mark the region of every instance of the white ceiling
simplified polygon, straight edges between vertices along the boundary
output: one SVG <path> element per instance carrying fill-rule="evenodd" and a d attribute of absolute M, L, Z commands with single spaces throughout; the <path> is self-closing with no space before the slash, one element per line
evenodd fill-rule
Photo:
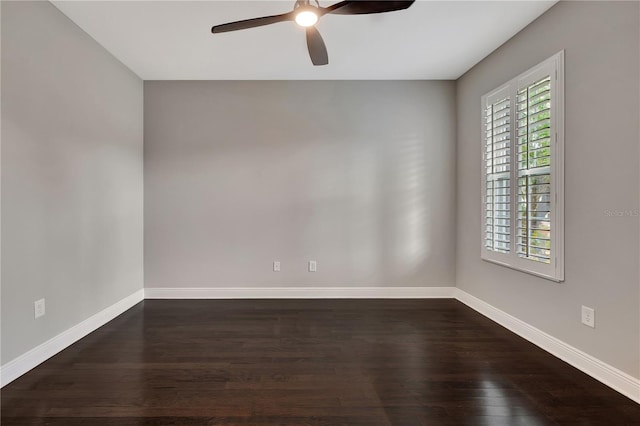
<path fill-rule="evenodd" d="M 376 15 L 345 16 L 341 15 L 325 15 L 317 26 L 325 41 L 329 54 L 329 66 L 313 67 L 309 59 L 303 30 L 291 21 L 258 28 L 214 35 L 210 33 L 211 26 L 237 20 L 287 12 L 293 8 L 294 0 L 280 1 L 52 1 L 53 4 L 144 80 L 339 79 L 456 79 L 553 5 L 554 1 L 418 1 L 407 10 Z M 320 6 L 327 6 L 338 1 L 320 0 Z"/>

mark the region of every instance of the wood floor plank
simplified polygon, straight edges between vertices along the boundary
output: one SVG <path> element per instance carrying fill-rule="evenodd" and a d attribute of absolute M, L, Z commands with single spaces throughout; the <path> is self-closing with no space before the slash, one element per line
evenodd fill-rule
<path fill-rule="evenodd" d="M 640 406 L 454 300 L 146 300 L 2 389 L 1 400 L 1 425 L 120 425 L 445 425 L 640 425 Z"/>

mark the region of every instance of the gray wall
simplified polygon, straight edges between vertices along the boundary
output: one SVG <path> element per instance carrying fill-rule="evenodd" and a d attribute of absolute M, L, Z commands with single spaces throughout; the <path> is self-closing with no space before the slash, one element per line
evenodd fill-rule
<path fill-rule="evenodd" d="M 1 27 L 2 47 L 2 201 L 2 363 L 10 360 L 140 289 L 143 283 L 143 213 L 142 143 L 143 139 L 143 82 L 48 2 L 3 2 Z M 34 321 L 34 301 L 46 297 L 46 316 Z"/>
<path fill-rule="evenodd" d="M 354 82 L 331 81 L 267 82 L 186 82 L 146 81 L 145 94 L 145 287 L 453 286 L 455 282 L 454 166 L 455 154 L 455 87 L 453 82 Z M 307 260 L 318 260 L 318 273 L 307 273 Z M 282 261 L 282 273 L 272 273 L 272 260 Z"/>
<path fill-rule="evenodd" d="M 457 284 L 461 289 L 590 354 L 636 377 L 640 377 L 639 338 L 639 224 L 637 216 L 608 217 L 606 210 L 633 210 L 639 208 L 639 16 L 638 3 L 560 2 L 458 80 L 457 91 L 458 144 L 457 151 Z M 565 48 L 566 152 L 566 228 L 566 282 L 559 284 L 481 261 L 480 250 L 480 99 L 483 94 L 557 52 Z M 592 329 L 580 324 L 581 304 L 596 308 L 596 328 Z"/>

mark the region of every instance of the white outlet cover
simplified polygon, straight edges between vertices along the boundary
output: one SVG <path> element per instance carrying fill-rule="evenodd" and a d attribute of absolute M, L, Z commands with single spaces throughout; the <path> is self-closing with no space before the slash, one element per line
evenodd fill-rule
<path fill-rule="evenodd" d="M 592 308 L 586 306 L 582 306 L 581 316 L 581 320 L 583 324 L 588 326 L 592 328 L 595 328 L 595 310 Z"/>
<path fill-rule="evenodd" d="M 280 272 L 281 268 L 280 261 L 274 261 L 273 264 L 273 271 L 276 272 Z"/>
<path fill-rule="evenodd" d="M 309 272 L 316 272 L 317 270 L 317 262 L 314 260 L 310 260 L 309 263 Z"/>
<path fill-rule="evenodd" d="M 34 302 L 34 316 L 36 319 L 45 315 L 45 299 L 40 299 Z"/>

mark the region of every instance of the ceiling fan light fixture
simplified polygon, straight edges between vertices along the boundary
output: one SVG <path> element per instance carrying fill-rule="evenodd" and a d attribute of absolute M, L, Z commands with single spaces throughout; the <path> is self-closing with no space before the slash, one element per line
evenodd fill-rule
<path fill-rule="evenodd" d="M 295 17 L 295 22 L 299 25 L 303 27 L 307 27 L 312 26 L 316 24 L 318 20 L 318 15 L 311 10 L 303 10 L 298 13 Z"/>
<path fill-rule="evenodd" d="M 328 55 L 326 46 L 320 34 L 315 26 L 319 19 L 329 14 L 352 15 L 359 15 L 374 14 L 404 10 L 411 6 L 416 0 L 394 1 L 377 0 L 373 1 L 357 0 L 343 0 L 326 7 L 320 7 L 318 0 L 296 0 L 292 12 L 247 19 L 214 26 L 210 29 L 213 34 L 259 27 L 284 22 L 295 21 L 297 25 L 305 28 L 305 33 L 309 55 L 313 65 L 328 65 Z M 316 4 L 311 5 L 312 1 Z"/>

